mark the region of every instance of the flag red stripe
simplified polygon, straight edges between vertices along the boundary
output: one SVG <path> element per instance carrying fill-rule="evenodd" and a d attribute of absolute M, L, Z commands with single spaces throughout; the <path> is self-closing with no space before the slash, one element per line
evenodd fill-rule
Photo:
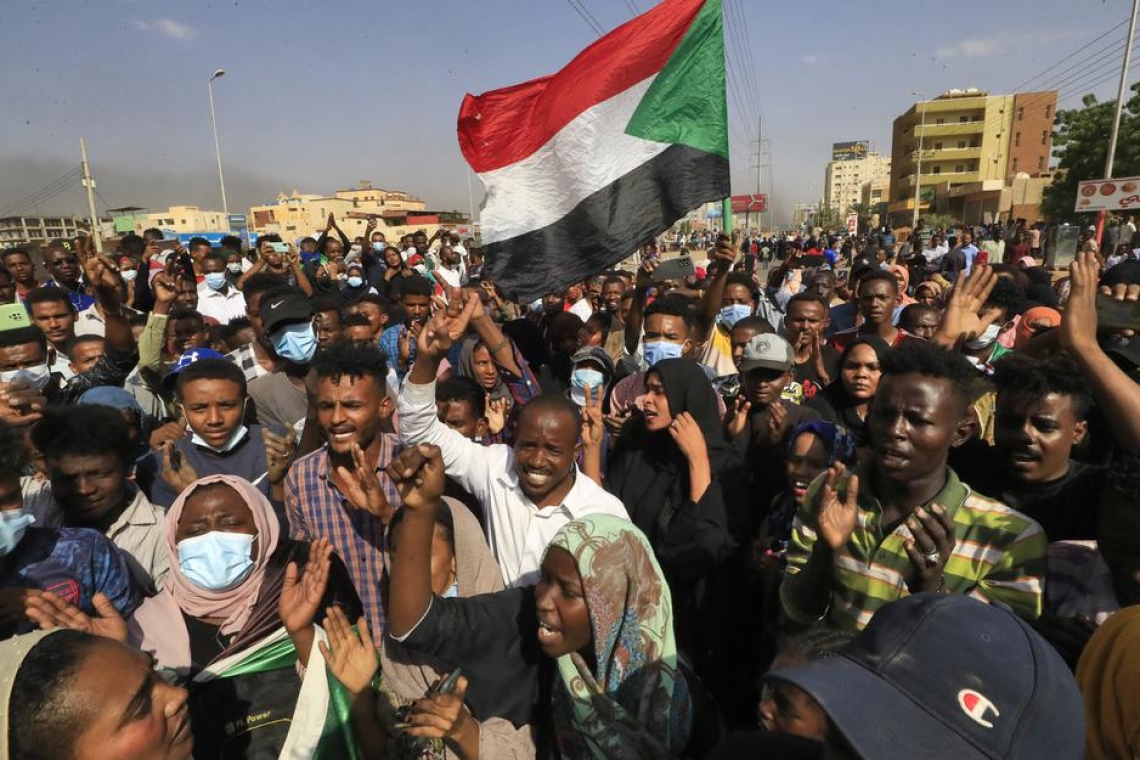
<path fill-rule="evenodd" d="M 704 0 L 666 0 L 654 8 L 617 28 L 588 47 L 564 68 L 555 74 L 477 96 L 467 95 L 461 107 L 458 123 L 460 147 L 470 166 L 479 173 L 503 167 L 526 157 L 542 146 L 567 124 L 587 109 L 612 97 L 661 70 L 703 5 Z"/>

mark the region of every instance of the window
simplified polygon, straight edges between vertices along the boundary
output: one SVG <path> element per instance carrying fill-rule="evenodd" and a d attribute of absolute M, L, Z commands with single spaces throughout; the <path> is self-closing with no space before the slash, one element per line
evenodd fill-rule
<path fill-rule="evenodd" d="M 1046 157 L 1043 155 L 1038 157 L 1038 172 L 1042 172 L 1046 171 Z"/>
<path fill-rule="evenodd" d="M 936 125 L 941 125 L 945 123 L 943 118 L 940 117 L 936 119 Z"/>
<path fill-rule="evenodd" d="M 1017 118 L 1019 122 L 1020 121 L 1023 120 L 1024 116 L 1024 107 L 1019 105 L 1018 110 Z"/>
<path fill-rule="evenodd" d="M 1045 105 L 1045 118 L 1048 119 L 1052 118 L 1052 105 Z"/>
<path fill-rule="evenodd" d="M 969 144 L 969 148 L 978 148 L 980 145 L 978 138 L 975 137 L 970 139 Z"/>
<path fill-rule="evenodd" d="M 1016 156 L 1012 158 L 1012 171 L 1015 172 L 1018 170 L 1018 159 Z"/>
<path fill-rule="evenodd" d="M 1014 146 L 1016 147 L 1020 147 L 1020 139 L 1021 135 L 1019 131 L 1015 133 Z"/>
<path fill-rule="evenodd" d="M 964 165 L 962 164 L 956 164 L 954 168 L 954 172 L 957 173 L 964 173 Z"/>
<path fill-rule="evenodd" d="M 965 115 L 963 115 L 959 117 L 959 122 L 962 123 L 966 123 L 969 121 L 969 117 Z"/>
<path fill-rule="evenodd" d="M 943 143 L 941 142 L 935 142 L 934 145 L 934 150 L 942 150 L 943 148 Z"/>
<path fill-rule="evenodd" d="M 968 162 L 968 171 L 973 172 L 977 172 L 979 169 L 979 161 L 976 160 Z"/>
<path fill-rule="evenodd" d="M 1048 141 L 1049 132 L 1047 131 L 1042 131 L 1041 142 L 1042 145 L 1046 145 Z"/>
<path fill-rule="evenodd" d="M 937 175 L 941 173 L 941 167 L 939 166 L 934 166 L 931 173 Z"/>
<path fill-rule="evenodd" d="M 966 147 L 966 141 L 964 140 L 959 140 L 957 144 L 957 148 L 960 149 L 965 149 Z"/>

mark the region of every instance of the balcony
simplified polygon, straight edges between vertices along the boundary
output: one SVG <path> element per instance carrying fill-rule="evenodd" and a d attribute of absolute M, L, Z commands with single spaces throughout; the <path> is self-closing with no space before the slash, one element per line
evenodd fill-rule
<path fill-rule="evenodd" d="M 957 122 L 940 124 L 932 123 L 928 120 L 924 125 L 915 125 L 913 132 L 913 139 L 917 140 L 920 133 L 924 140 L 938 137 L 961 136 L 980 134 L 985 132 L 987 122 L 983 120 L 973 121 L 961 123 Z"/>
<path fill-rule="evenodd" d="M 980 171 L 960 172 L 943 172 L 936 174 L 925 171 L 922 174 L 922 186 L 928 186 L 943 183 L 959 184 L 973 182 L 982 182 L 982 176 Z M 911 173 L 897 178 L 897 186 L 900 187 L 913 189 L 915 176 Z"/>

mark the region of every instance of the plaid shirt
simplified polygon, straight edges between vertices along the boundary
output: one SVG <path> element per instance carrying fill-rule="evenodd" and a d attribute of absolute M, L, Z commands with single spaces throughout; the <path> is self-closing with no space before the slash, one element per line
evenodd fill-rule
<path fill-rule="evenodd" d="M 803 588 L 802 570 L 812 558 L 812 547 L 817 539 L 816 522 L 812 504 L 825 476 L 813 482 L 793 523 L 792 536 L 787 555 L 788 565 L 780 592 L 784 609 L 790 619 L 806 626 L 826 617 L 831 624 L 847 630 L 862 630 L 880 607 L 910 594 L 907 583 L 913 567 L 904 545 L 912 536 L 904 521 L 888 534 L 883 531 L 881 505 L 868 488 L 872 481 L 868 466 L 859 466 L 858 523 L 846 545 L 834 555 L 833 587 L 830 605 L 824 609 L 810 609 L 810 590 Z M 943 571 L 946 591 L 1006 605 L 1023 619 L 1036 619 L 1042 612 L 1047 540 L 1038 523 L 999 502 L 975 494 L 947 467 L 947 485 L 928 503 L 946 507 L 956 526 L 956 545 Z M 847 479 L 839 485 L 839 498 L 846 499 Z"/>
<path fill-rule="evenodd" d="M 387 328 L 382 332 L 378 341 L 378 345 L 387 358 L 388 366 L 396 370 L 398 378 L 402 381 L 414 362 L 417 350 L 417 344 L 415 340 L 409 341 L 409 351 L 407 367 L 402 369 L 398 366 L 399 352 L 399 341 L 406 332 L 408 327 L 401 323 Z"/>
<path fill-rule="evenodd" d="M 268 371 L 263 368 L 258 360 L 251 342 L 242 346 L 228 353 L 226 357 L 241 368 L 247 382 L 251 382 L 259 377 L 270 374 Z"/>
<path fill-rule="evenodd" d="M 386 629 L 386 616 L 380 591 L 386 574 L 385 552 L 386 548 L 386 527 L 369 513 L 352 507 L 330 477 L 327 446 L 300 459 L 292 465 L 284 483 L 286 511 L 291 539 L 311 541 L 321 537 L 327 538 L 343 561 L 360 598 L 375 641 L 379 644 Z M 400 500 L 395 487 L 384 470 L 400 448 L 396 435 L 383 434 L 375 468 L 389 502 L 399 506 Z"/>

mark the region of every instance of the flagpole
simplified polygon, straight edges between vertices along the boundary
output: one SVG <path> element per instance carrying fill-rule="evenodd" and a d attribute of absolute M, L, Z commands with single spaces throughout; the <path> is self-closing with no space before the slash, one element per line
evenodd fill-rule
<path fill-rule="evenodd" d="M 730 237 L 733 235 L 733 221 L 731 203 L 731 199 L 727 197 L 722 200 L 722 233 Z"/>

